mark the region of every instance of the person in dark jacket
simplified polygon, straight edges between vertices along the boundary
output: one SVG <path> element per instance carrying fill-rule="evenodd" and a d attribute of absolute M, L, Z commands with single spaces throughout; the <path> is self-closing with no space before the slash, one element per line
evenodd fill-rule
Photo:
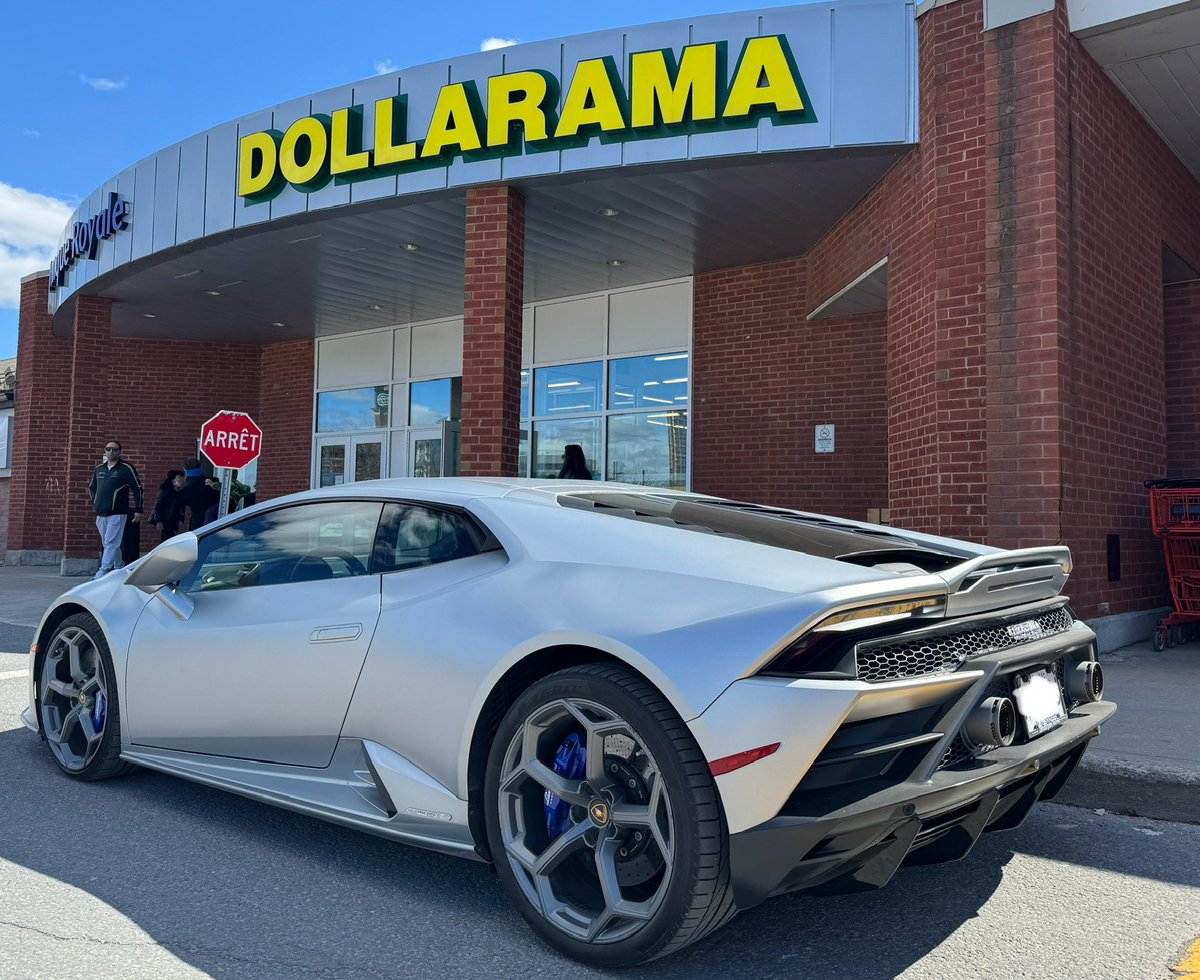
<path fill-rule="evenodd" d="M 142 520 L 143 503 L 142 488 L 136 469 L 121 457 L 122 447 L 119 441 L 112 439 L 106 441 L 104 448 L 104 459 L 94 472 L 88 489 L 96 514 L 96 524 L 103 548 L 100 566 L 94 577 L 98 578 L 125 564 L 121 552 L 125 526 L 132 516 L 132 522 L 136 524 Z"/>
<path fill-rule="evenodd" d="M 206 515 L 210 507 L 219 502 L 219 496 L 206 484 L 202 467 L 198 458 L 192 457 L 184 461 L 185 480 L 176 497 L 179 518 L 182 523 L 186 513 L 191 512 L 186 526 L 188 530 L 196 530 L 206 524 Z"/>
<path fill-rule="evenodd" d="M 587 465 L 581 445 L 577 444 L 567 444 L 563 453 L 563 465 L 558 476 L 562 479 L 593 480 L 593 476 Z"/>
<path fill-rule="evenodd" d="M 158 527 L 162 533 L 162 541 L 178 534 L 180 519 L 178 507 L 178 488 L 182 486 L 184 475 L 182 470 L 173 469 L 168 471 L 166 478 L 160 483 L 158 496 L 150 518 L 150 523 Z"/>

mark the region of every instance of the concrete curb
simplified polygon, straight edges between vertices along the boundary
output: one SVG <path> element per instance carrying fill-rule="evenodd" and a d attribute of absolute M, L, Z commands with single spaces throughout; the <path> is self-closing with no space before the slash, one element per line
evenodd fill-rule
<path fill-rule="evenodd" d="M 1166 766 L 1142 767 L 1103 760 L 1090 760 L 1085 757 L 1053 802 L 1169 821 L 1200 824 L 1200 779 L 1193 773 L 1175 770 Z"/>

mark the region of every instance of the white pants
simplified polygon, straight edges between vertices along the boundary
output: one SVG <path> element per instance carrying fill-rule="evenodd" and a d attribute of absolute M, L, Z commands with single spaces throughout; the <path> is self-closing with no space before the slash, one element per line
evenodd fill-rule
<path fill-rule="evenodd" d="M 116 568 L 124 567 L 121 555 L 121 547 L 124 529 L 129 515 L 124 514 L 105 516 L 97 516 L 96 525 L 103 542 L 103 551 L 100 567 L 95 576 L 96 579 Z"/>

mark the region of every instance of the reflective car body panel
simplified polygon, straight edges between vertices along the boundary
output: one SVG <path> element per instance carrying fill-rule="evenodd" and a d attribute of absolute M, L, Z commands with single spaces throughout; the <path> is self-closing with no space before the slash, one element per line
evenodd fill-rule
<path fill-rule="evenodd" d="M 1071 564 L 1063 547 L 1010 551 L 832 518 L 646 488 L 572 481 L 448 479 L 380 481 L 291 495 L 231 515 L 199 532 L 197 565 L 178 583 L 133 586 L 121 570 L 67 592 L 48 609 L 36 636 L 45 644 L 57 623 L 76 610 L 94 615 L 108 641 L 120 690 L 123 759 L 386 836 L 457 854 L 487 855 L 472 817 L 474 784 L 498 703 L 511 703 L 522 668 L 607 660 L 625 664 L 658 690 L 688 726 L 709 763 L 774 744 L 766 756 L 715 777 L 730 833 L 738 837 L 743 873 L 742 904 L 793 886 L 762 858 L 761 842 L 782 833 L 803 862 L 819 828 L 842 827 L 867 807 L 883 829 L 859 851 L 919 846 L 932 829 L 890 838 L 892 807 L 915 820 L 931 786 L 976 803 L 1011 790 L 1032 801 L 1067 775 L 1112 704 L 1079 704 L 1068 697 L 1067 673 L 1096 656 L 1093 633 L 1072 618 L 1059 594 Z M 966 715 L 987 693 L 1019 686 L 1031 670 L 1058 672 L 1068 718 L 1057 730 L 987 754 L 962 740 Z M 900 650 L 894 672 L 860 677 L 861 642 Z M 1057 773 L 1031 796 L 1017 785 L 1035 763 Z M 30 707 L 22 719 L 37 732 L 35 660 L 31 658 Z M 805 871 L 793 880 L 806 886 L 829 875 Z M 975 837 L 1000 809 L 969 824 Z M 931 660 L 941 640 L 954 656 Z"/>

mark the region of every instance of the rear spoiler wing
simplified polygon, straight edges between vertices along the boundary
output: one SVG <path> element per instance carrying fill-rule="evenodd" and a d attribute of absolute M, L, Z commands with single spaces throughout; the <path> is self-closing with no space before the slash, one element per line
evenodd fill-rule
<path fill-rule="evenodd" d="M 1065 585 L 1072 567 L 1070 551 L 1066 546 L 1053 546 L 1006 551 L 974 558 L 939 574 L 948 584 L 946 617 L 968 615 L 1016 605 L 1057 596 Z"/>

